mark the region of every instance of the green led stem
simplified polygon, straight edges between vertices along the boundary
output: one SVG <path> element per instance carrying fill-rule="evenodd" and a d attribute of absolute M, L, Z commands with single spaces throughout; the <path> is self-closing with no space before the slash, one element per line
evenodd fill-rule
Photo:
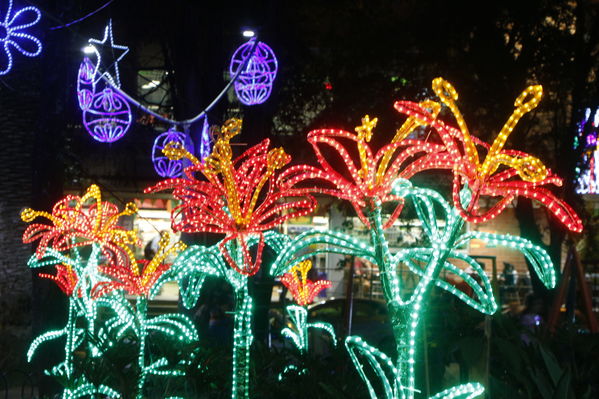
<path fill-rule="evenodd" d="M 45 252 L 45 256 L 40 260 L 35 255 L 30 258 L 28 266 L 32 268 L 36 268 L 63 263 L 69 265 L 74 270 L 78 277 L 78 282 L 69 300 L 69 306 L 67 322 L 66 326 L 61 330 L 50 331 L 37 337 L 31 344 L 27 354 L 28 362 L 32 358 L 39 345 L 49 340 L 65 336 L 65 358 L 61 368 L 61 373 L 67 378 L 71 378 L 74 372 L 73 365 L 73 354 L 83 341 L 83 330 L 76 327 L 78 319 L 84 318 L 89 331 L 93 334 L 95 320 L 97 316 L 95 301 L 91 297 L 91 284 L 98 280 L 96 271 L 101 249 L 98 245 L 94 244 L 90 255 L 86 262 L 81 257 L 77 249 L 73 249 L 73 257 L 68 257 L 59 252 L 49 248 Z"/>
<path fill-rule="evenodd" d="M 116 290 L 109 294 L 96 299 L 92 295 L 92 288 L 100 282 L 107 281 L 106 277 L 98 272 L 98 263 L 102 255 L 99 244 L 93 244 L 88 258 L 84 259 L 76 248 L 72 250 L 70 258 L 48 247 L 42 260 L 33 256 L 29 262 L 29 266 L 34 268 L 62 263 L 69 265 L 77 275 L 77 283 L 69 300 L 69 311 L 67 324 L 63 329 L 48 332 L 35 339 L 28 350 L 28 360 L 30 361 L 38 347 L 44 342 L 64 336 L 66 340 L 65 347 L 65 361 L 49 370 L 49 374 L 70 379 L 74 376 L 73 361 L 73 354 L 82 344 L 86 336 L 90 338 L 88 342 L 90 357 L 99 357 L 110 347 L 118 346 L 127 331 L 132 331 L 138 339 L 139 349 L 137 362 L 139 371 L 136 397 L 141 399 L 149 375 L 176 377 L 184 375 L 182 371 L 170 368 L 168 362 L 164 357 L 148 365 L 147 341 L 149 332 L 155 331 L 172 338 L 176 342 L 196 342 L 199 338 L 193 322 L 182 314 L 167 314 L 151 318 L 147 318 L 147 299 L 144 295 L 136 298 L 135 307 L 126 297 L 124 290 Z M 68 399 L 99 394 L 111 397 L 122 397 L 117 392 L 103 385 L 96 386 L 84 378 L 78 377 L 77 381 L 64 390 L 63 397 Z M 102 307 L 113 314 L 98 327 L 98 311 Z M 85 329 L 75 327 L 80 321 L 84 321 Z M 185 365 L 188 360 L 180 360 L 179 365 Z"/>
<path fill-rule="evenodd" d="M 138 377 L 137 392 L 136 399 L 143 399 L 143 389 L 147 376 L 147 371 L 145 363 L 146 342 L 147 332 L 146 324 L 147 304 L 146 298 L 141 296 L 137 298 L 136 305 L 136 313 L 138 325 L 139 350 L 138 357 L 138 367 L 140 371 L 140 376 Z"/>
<path fill-rule="evenodd" d="M 290 242 L 280 253 L 272 267 L 271 274 L 276 275 L 287 271 L 295 264 L 322 252 L 348 254 L 364 258 L 378 265 L 383 293 L 388 305 L 398 356 L 394 364 L 385 354 L 370 346 L 357 337 L 350 337 L 346 343 L 351 357 L 360 375 L 365 382 L 373 399 L 380 397 L 373 387 L 383 385 L 383 397 L 397 399 L 412 399 L 416 390 L 414 370 L 416 343 L 419 322 L 424 311 L 430 290 L 435 285 L 454 295 L 476 310 L 486 314 L 493 314 L 497 308 L 489 279 L 477 262 L 460 250 L 470 240 L 476 238 L 494 245 L 501 245 L 522 251 L 547 286 L 555 285 L 555 276 L 549 257 L 543 249 L 522 238 L 474 232 L 462 234 L 464 222 L 456 209 L 434 190 L 414 187 L 408 180 L 398 179 L 393 186 L 393 194 L 412 201 L 428 242 L 428 247 L 402 249 L 395 254 L 391 254 L 382 224 L 381 203 L 377 197 L 364 201 L 368 205 L 363 211 L 370 224 L 370 244 L 365 243 L 339 232 L 325 232 L 311 231 L 303 233 Z M 472 398 L 483 392 L 479 384 L 466 384 L 437 394 L 433 398 Z M 411 292 L 404 292 L 397 269 L 400 264 L 406 265 L 410 271 L 420 278 L 416 286 Z M 439 277 L 443 271 L 457 275 L 472 288 L 474 295 L 470 297 Z M 453 261 L 464 262 L 470 267 L 477 278 L 473 277 L 456 265 Z M 471 192 L 466 188 L 459 194 L 465 207 L 470 200 Z M 372 383 L 368 376 L 373 374 L 364 372 L 364 367 L 370 367 L 381 384 Z M 303 343 L 299 336 L 288 334 L 300 347 Z"/>
<path fill-rule="evenodd" d="M 249 295 L 246 288 L 235 293 L 235 309 L 234 324 L 233 347 L 232 393 L 232 399 L 239 398 L 247 399 L 250 397 L 249 392 L 250 348 L 253 341 L 252 326 L 253 300 Z"/>
<path fill-rule="evenodd" d="M 307 320 L 308 313 L 305 307 L 296 305 L 288 305 L 286 310 L 294 326 L 294 330 L 287 328 L 282 329 L 281 333 L 293 342 L 302 355 L 308 352 L 309 344 L 309 337 L 308 332 L 309 328 L 321 329 L 327 332 L 332 337 L 334 346 L 336 346 L 336 336 L 333 327 L 329 323 L 319 322 L 308 323 Z"/>
<path fill-rule="evenodd" d="M 248 276 L 237 272 L 229 266 L 221 253 L 221 242 L 209 247 L 199 246 L 191 246 L 178 255 L 170 269 L 162 274 L 150 291 L 150 299 L 158 294 L 162 285 L 168 281 L 177 281 L 183 305 L 187 308 L 192 308 L 197 303 L 205 279 L 210 276 L 224 279 L 233 288 L 235 296 L 233 344 L 232 369 L 232 398 L 248 399 L 250 395 L 249 375 L 250 369 L 250 348 L 253 341 L 252 321 L 253 307 L 253 301 L 248 292 Z M 262 232 L 265 245 L 278 252 L 287 247 L 290 240 L 287 236 L 273 231 Z M 243 264 L 242 252 L 235 240 L 230 240 L 224 244 L 227 251 L 237 264 Z M 244 237 L 248 248 L 258 243 L 261 235 L 251 234 Z"/>
<path fill-rule="evenodd" d="M 75 330 L 76 316 L 74 302 L 72 299 L 69 302 L 69 311 L 67 324 L 66 329 L 65 361 L 66 367 L 67 377 L 71 377 L 73 373 L 73 353 L 76 349 L 75 344 Z"/>

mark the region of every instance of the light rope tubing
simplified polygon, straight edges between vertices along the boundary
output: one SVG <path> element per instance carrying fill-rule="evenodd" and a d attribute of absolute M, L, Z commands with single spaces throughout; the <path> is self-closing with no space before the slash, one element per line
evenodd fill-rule
<path fill-rule="evenodd" d="M 254 52 L 258 43 L 258 38 L 257 36 L 252 39 L 254 42 L 248 55 L 238 69 L 236 73 L 232 78 L 225 86 L 222 90 L 206 108 L 194 117 L 180 121 L 169 119 L 153 111 L 121 89 L 117 87 L 104 76 L 101 77 L 106 83 L 112 87 L 112 89 L 124 97 L 138 108 L 164 122 L 173 125 L 179 125 L 188 126 L 204 118 L 209 111 L 216 105 L 227 92 L 232 85 L 233 85 L 247 65 L 249 61 L 254 54 Z"/>

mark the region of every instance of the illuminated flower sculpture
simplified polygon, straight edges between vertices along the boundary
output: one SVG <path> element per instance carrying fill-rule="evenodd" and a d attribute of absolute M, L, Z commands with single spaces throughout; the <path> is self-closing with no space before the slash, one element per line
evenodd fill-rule
<path fill-rule="evenodd" d="M 319 130 L 309 133 L 308 139 L 315 151 L 320 167 L 301 165 L 290 168 L 280 178 L 280 185 L 287 189 L 296 188 L 300 193 L 320 192 L 350 201 L 363 222 L 370 227 L 370 242 L 364 242 L 342 233 L 333 231 L 308 231 L 296 237 L 281 250 L 271 270 L 272 275 L 278 275 L 300 262 L 322 252 L 349 254 L 368 260 L 379 266 L 382 291 L 387 302 L 396 344 L 397 358 L 394 362 L 385 354 L 357 337 L 347 337 L 346 346 L 359 374 L 366 383 L 372 398 L 411 399 L 417 389 L 414 370 L 418 326 L 431 287 L 436 286 L 454 295 L 473 308 L 490 315 L 497 309 L 489 279 L 477 262 L 461 250 L 472 238 L 518 250 L 525 256 L 546 286 L 553 287 L 556 281 L 554 268 L 545 250 L 520 237 L 471 231 L 464 232 L 464 221 L 480 222 L 496 215 L 516 196 L 521 195 L 541 201 L 572 231 L 581 231 L 580 220 L 570 207 L 541 186 L 560 182 L 537 159 L 516 151 L 502 150 L 506 139 L 520 117 L 535 106 L 540 97 L 540 87 L 533 86 L 525 91 L 516 102 L 517 109 L 487 153 L 485 160 L 481 163 L 477 146 L 485 148 L 477 139 L 470 137 L 453 101 L 458 97 L 451 86 L 442 79 L 435 79 L 433 86 L 437 94 L 458 120 L 459 129 L 451 127 L 436 119 L 442 104 L 429 100 L 419 104 L 405 101 L 396 103 L 395 108 L 409 116 L 393 139 L 375 154 L 368 145 L 376 120 L 365 117 L 355 134 L 339 130 Z M 411 201 L 421 222 L 426 246 L 401 249 L 392 255 L 384 231 L 399 215 L 405 201 Z M 454 174 L 453 208 L 437 191 L 413 186 L 407 178 L 427 169 L 450 169 Z M 485 391 L 480 384 L 468 383 L 435 394 L 431 399 L 473 398 Z M 495 207 L 483 214 L 479 214 L 478 203 L 481 196 L 503 196 Z M 434 131 L 431 142 L 406 138 L 419 126 L 431 127 Z M 447 282 L 442 275 L 455 274 L 473 290 L 470 297 Z M 408 290 L 397 272 L 400 265 L 408 268 L 417 278 L 416 286 Z M 341 157 L 343 169 L 335 169 L 321 150 L 322 143 Z M 382 204 L 394 200 L 398 205 L 383 225 Z M 474 276 L 465 272 L 460 265 L 466 265 L 473 270 Z M 355 151 L 349 151 L 340 141 L 355 147 Z M 523 102 L 529 94 L 533 94 L 533 101 Z M 358 163 L 352 159 L 351 153 L 358 155 Z"/>
<path fill-rule="evenodd" d="M 424 123 L 415 117 L 409 117 L 395 135 L 389 144 L 385 145 L 375 154 L 369 144 L 378 119 L 370 119 L 367 114 L 362 120 L 362 125 L 355 129 L 355 134 L 344 130 L 326 129 L 314 130 L 308 134 L 308 139 L 314 150 L 321 168 L 305 165 L 292 166 L 280 177 L 282 187 L 293 187 L 305 181 L 314 181 L 316 185 L 309 188 L 304 192 L 314 191 L 350 201 L 363 223 L 370 225 L 365 214 L 366 208 L 371 208 L 376 200 L 383 202 L 402 200 L 392 193 L 393 183 L 410 164 L 418 161 L 425 162 L 435 155 L 446 154 L 444 146 L 405 138 L 414 130 Z M 329 157 L 325 155 L 326 147 L 342 161 L 343 170 L 337 171 L 330 164 Z M 357 150 L 359 157 L 358 163 L 354 162 L 344 145 L 349 145 Z M 396 210 L 386 222 L 385 227 L 392 225 L 399 215 L 402 208 L 397 206 Z M 433 102 L 427 101 L 422 104 L 428 106 Z M 438 112 L 440 107 L 435 105 L 434 112 Z"/>
<path fill-rule="evenodd" d="M 314 210 L 316 203 L 311 196 L 293 199 L 286 197 L 298 197 L 296 190 L 282 188 L 276 184 L 276 172 L 289 162 L 290 158 L 281 148 L 269 149 L 269 140 L 265 141 L 247 150 L 237 158 L 233 158 L 230 140 L 241 131 L 241 120 L 231 119 L 224 124 L 210 156 L 202 163 L 178 144 L 168 145 L 163 152 L 171 159 L 189 158 L 194 164 L 185 169 L 183 178 L 165 180 L 145 191 L 173 189 L 173 195 L 183 202 L 172 212 L 172 225 L 175 230 L 187 232 L 207 232 L 225 234 L 224 240 L 212 247 L 192 246 L 177 258 L 172 267 L 157 281 L 157 286 L 170 279 L 178 280 L 183 301 L 186 307 L 192 307 L 197 301 L 201 286 L 206 276 L 211 275 L 226 279 L 234 289 L 236 299 L 235 306 L 232 392 L 233 398 L 249 398 L 249 376 L 250 346 L 253 339 L 251 327 L 252 299 L 248 293 L 247 279 L 259 271 L 264 246 L 268 245 L 277 253 L 286 237 L 271 230 L 287 220 L 308 214 Z M 255 245 L 255 254 L 250 250 Z"/>
<path fill-rule="evenodd" d="M 56 271 L 55 275 L 44 273 L 39 273 L 38 276 L 42 278 L 46 278 L 51 280 L 55 282 L 64 293 L 69 296 L 73 295 L 74 292 L 78 284 L 78 278 L 77 274 L 69 264 L 57 264 L 55 267 Z M 81 296 L 80 291 L 77 295 Z"/>
<path fill-rule="evenodd" d="M 170 264 L 164 263 L 169 255 L 176 254 L 185 249 L 185 244 L 178 242 L 169 247 L 170 237 L 169 233 L 163 233 L 158 244 L 158 250 L 151 260 L 136 261 L 135 258 L 129 258 L 125 261 L 114 264 L 100 265 L 97 270 L 109 279 L 99 282 L 93 287 L 92 294 L 93 298 L 101 300 L 111 293 L 116 291 L 115 296 L 121 299 L 125 294 L 136 296 L 136 305 L 134 310 L 128 303 L 119 303 L 117 307 L 120 311 L 118 319 L 112 320 L 111 327 L 120 330 L 121 335 L 128 329 L 132 329 L 139 341 L 138 365 L 139 369 L 139 375 L 137 385 L 137 399 L 145 398 L 144 389 L 148 375 L 175 376 L 183 376 L 184 372 L 178 369 L 168 369 L 169 364 L 165 357 L 147 364 L 147 343 L 150 331 L 159 331 L 179 342 L 196 342 L 199 337 L 192 321 L 184 315 L 178 314 L 166 314 L 151 318 L 147 317 L 148 298 L 149 294 L 162 274 L 169 269 Z M 187 361 L 182 361 L 179 365 L 184 365 Z"/>
<path fill-rule="evenodd" d="M 531 86 L 522 92 L 515 102 L 515 110 L 490 146 L 471 136 L 464 120 L 455 102 L 458 98 L 458 94 L 451 84 L 441 78 L 433 80 L 433 89 L 442 102 L 448 107 L 456 119 L 458 128 L 450 126 L 437 119 L 435 114 L 431 114 L 425 109 L 407 101 L 395 102 L 395 109 L 414 118 L 418 118 L 435 129 L 439 134 L 447 151 L 436 155 L 432 158 L 414 163 L 401 174 L 405 179 L 425 169 L 449 169 L 454 172 L 453 193 L 454 204 L 465 219 L 470 222 L 480 223 L 495 217 L 518 196 L 528 197 L 542 203 L 570 230 L 577 232 L 582 231 L 582 222 L 570 206 L 558 198 L 544 186 L 550 185 L 561 186 L 562 180 L 545 167 L 539 159 L 520 151 L 503 149 L 507 140 L 520 119 L 538 105 L 542 96 L 542 86 Z M 499 201 L 488 210 L 481 212 L 479 205 L 481 197 L 499 197 Z M 472 194 L 472 199 L 467 207 L 463 206 L 459 198 L 460 189 L 466 185 Z M 481 154 L 484 150 L 486 154 L 481 161 Z"/>
<path fill-rule="evenodd" d="M 281 277 L 281 282 L 288 288 L 297 304 L 297 305 L 286 306 L 286 310 L 290 317 L 295 328 L 295 332 L 289 328 L 282 329 L 283 335 L 292 340 L 301 353 L 307 352 L 309 343 L 308 328 L 314 328 L 321 329 L 329 333 L 333 340 L 333 344 L 336 345 L 336 339 L 333 327 L 328 323 L 318 322 L 308 323 L 306 306 L 311 303 L 320 291 L 331 286 L 331 282 L 327 280 L 320 280 L 313 282 L 307 279 L 307 275 L 312 266 L 311 260 L 304 260 L 290 270 Z"/>
<path fill-rule="evenodd" d="M 73 248 L 85 246 L 95 243 L 100 244 L 105 255 L 118 254 L 122 252 L 129 254 L 130 250 L 127 245 L 135 244 L 136 238 L 135 232 L 126 230 L 116 224 L 121 216 L 134 214 L 137 210 L 136 206 L 132 203 L 127 204 L 124 211 L 119 212 L 118 207 L 108 202 L 102 202 L 99 186 L 91 185 L 83 197 L 68 195 L 53 207 L 52 213 L 37 211 L 27 208 L 21 214 L 23 221 L 30 222 L 39 217 L 43 217 L 51 221 L 52 225 L 37 223 L 30 225 L 26 230 L 23 236 L 23 242 L 30 243 L 40 240 L 35 254 L 40 260 L 49 247 L 57 251 L 67 251 Z"/>
<path fill-rule="evenodd" d="M 186 359 L 173 366 L 164 357 L 147 364 L 146 341 L 150 331 L 154 330 L 176 338 L 176 343 L 197 341 L 198 337 L 192 321 L 182 314 L 166 314 L 151 318 L 147 318 L 147 295 L 159 277 L 168 267 L 164 262 L 167 256 L 183 249 L 183 243 L 177 243 L 169 248 L 169 235 L 163 235 L 158 252 L 152 260 L 142 263 L 141 271 L 129 246 L 136 243 L 135 232 L 126 230 L 117 225 L 120 216 L 136 213 L 136 206 L 130 202 L 121 213 L 114 204 L 102 201 L 99 188 L 93 184 L 82 197 L 70 195 L 56 204 L 51 213 L 26 209 L 22 213 L 22 219 L 28 223 L 37 217 L 43 217 L 53 223 L 49 225 L 38 223 L 30 225 L 23 235 L 24 242 L 29 243 L 39 240 L 38 248 L 29 261 L 29 267 L 36 268 L 55 265 L 56 275 L 40 273 L 40 277 L 52 279 L 69 297 L 69 312 L 67 324 L 63 329 L 46 332 L 33 341 L 27 354 L 30 361 L 38 347 L 46 341 L 66 337 L 65 360 L 50 370 L 48 374 L 63 378 L 67 382 L 63 397 L 69 399 L 98 394 L 116 398 L 123 395 L 106 385 L 92 383 L 75 370 L 73 359 L 75 352 L 86 351 L 91 358 L 99 357 L 119 344 L 126 333 L 133 332 L 139 345 L 137 398 L 144 397 L 143 389 L 148 375 L 175 376 L 184 375 L 180 367 L 186 363 Z M 125 294 L 137 296 L 135 307 L 126 299 Z M 104 307 L 103 313 L 108 319 L 98 317 L 98 307 Z M 90 247 L 92 251 L 86 256 L 81 247 Z M 106 339 L 109 334 L 114 340 Z M 131 342 L 131 336 L 126 338 Z"/>
<path fill-rule="evenodd" d="M 297 304 L 301 306 L 305 306 L 313 302 L 314 298 L 324 289 L 331 287 L 331 282 L 327 280 L 319 280 L 314 282 L 307 279 L 308 272 L 312 267 L 312 263 L 309 259 L 301 262 L 292 268 L 280 278 L 281 282 L 285 285 L 292 295 Z"/>
<path fill-rule="evenodd" d="M 170 264 L 164 263 L 169 255 L 180 252 L 185 249 L 185 244 L 178 242 L 174 245 L 169 247 L 170 237 L 169 233 L 163 233 L 158 244 L 158 250 L 151 260 L 141 260 L 134 263 L 136 259 L 129 259 L 127 262 L 119 263 L 115 265 L 100 265 L 98 268 L 101 273 L 111 278 L 111 280 L 99 282 L 94 288 L 94 297 L 101 297 L 114 290 L 123 290 L 131 295 L 147 297 L 151 289 L 162 274 L 169 269 Z"/>
<path fill-rule="evenodd" d="M 26 29 L 38 23 L 41 17 L 41 13 L 37 8 L 30 6 L 22 8 L 13 12 L 13 0 L 6 0 L 0 11 L 0 75 L 5 75 L 12 69 L 13 63 L 13 58 L 12 51 L 15 50 L 28 57 L 34 57 L 40 54 L 42 50 L 42 45 L 41 41 L 32 35 L 26 32 Z"/>

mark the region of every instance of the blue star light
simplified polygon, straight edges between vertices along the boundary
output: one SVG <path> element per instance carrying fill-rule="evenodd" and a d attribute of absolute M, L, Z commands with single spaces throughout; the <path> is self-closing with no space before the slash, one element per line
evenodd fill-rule
<path fill-rule="evenodd" d="M 104 31 L 104 36 L 102 40 L 94 39 L 89 39 L 90 46 L 95 54 L 97 58 L 94 75 L 96 77 L 94 84 L 104 77 L 113 85 L 120 88 L 120 80 L 118 64 L 129 51 L 129 47 L 115 44 L 114 43 L 112 28 L 112 21 L 110 20 Z M 107 51 L 100 52 L 98 48 L 106 48 Z M 108 71 L 112 68 L 114 69 L 114 76 Z M 98 76 L 99 71 L 103 72 Z"/>
<path fill-rule="evenodd" d="M 42 44 L 40 40 L 24 31 L 25 29 L 34 25 L 41 19 L 41 13 L 37 8 L 30 6 L 22 8 L 12 13 L 13 1 L 9 0 L 6 3 L 6 9 L 4 14 L 0 8 L 0 75 L 5 75 L 12 69 L 13 61 L 12 50 L 14 49 L 28 57 L 34 57 L 40 54 L 42 50 Z"/>

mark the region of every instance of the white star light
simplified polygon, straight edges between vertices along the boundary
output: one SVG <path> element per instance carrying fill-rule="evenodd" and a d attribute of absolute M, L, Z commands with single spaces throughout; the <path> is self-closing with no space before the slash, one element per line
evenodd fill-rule
<path fill-rule="evenodd" d="M 94 84 L 96 83 L 104 77 L 113 85 L 120 88 L 120 80 L 118 64 L 129 51 L 129 47 L 115 44 L 114 43 L 112 28 L 112 21 L 110 20 L 104 31 L 104 36 L 102 40 L 94 39 L 89 39 L 89 49 L 93 48 L 93 52 L 96 54 L 97 60 L 94 75 L 96 78 Z M 103 65 L 102 62 L 105 62 L 106 56 L 103 60 L 98 47 L 107 47 L 112 53 L 115 59 L 110 65 Z M 114 50 L 121 51 L 120 56 L 116 57 Z M 109 72 L 109 68 L 114 68 L 114 77 Z M 98 76 L 99 71 L 103 72 Z M 103 66 L 101 71 L 101 66 Z"/>

